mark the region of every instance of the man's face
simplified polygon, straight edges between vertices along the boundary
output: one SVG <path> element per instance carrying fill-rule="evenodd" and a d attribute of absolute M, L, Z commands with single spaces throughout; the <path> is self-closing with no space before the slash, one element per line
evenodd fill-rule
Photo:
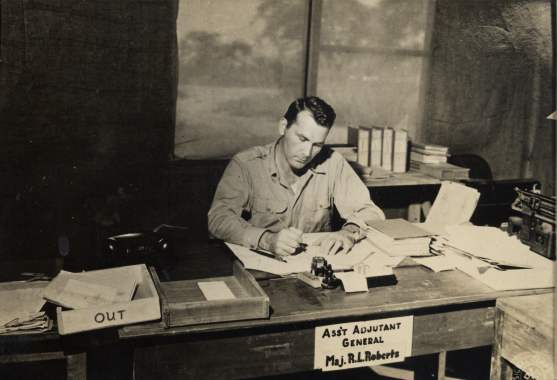
<path fill-rule="evenodd" d="M 295 171 L 299 171 L 309 164 L 313 159 L 321 150 L 329 132 L 329 128 L 324 127 L 318 124 L 314 119 L 312 115 L 309 111 L 304 110 L 298 113 L 296 121 L 287 128 L 283 128 L 282 133 L 284 137 L 282 140 L 282 144 L 286 160 L 290 166 Z"/>

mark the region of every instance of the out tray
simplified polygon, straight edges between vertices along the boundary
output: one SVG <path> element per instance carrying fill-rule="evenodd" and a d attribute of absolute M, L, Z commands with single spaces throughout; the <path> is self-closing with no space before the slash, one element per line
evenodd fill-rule
<path fill-rule="evenodd" d="M 233 261 L 233 275 L 229 276 L 190 280 L 161 282 L 154 268 L 150 268 L 161 301 L 162 317 L 166 327 L 170 327 L 230 321 L 265 318 L 269 318 L 269 298 L 250 273 L 244 269 L 240 261 Z M 223 300 L 206 300 L 197 283 L 207 281 L 224 281 L 236 298 Z"/>

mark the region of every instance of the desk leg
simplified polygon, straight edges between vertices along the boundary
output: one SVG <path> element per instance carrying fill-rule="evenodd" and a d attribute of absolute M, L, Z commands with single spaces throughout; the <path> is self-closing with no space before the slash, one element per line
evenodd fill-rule
<path fill-rule="evenodd" d="M 414 373 L 414 380 L 445 380 L 446 362 L 446 351 L 441 351 L 440 353 L 436 354 L 429 355 L 422 357 L 416 365 Z"/>
<path fill-rule="evenodd" d="M 503 360 L 501 357 L 501 347 L 503 335 L 503 324 L 504 314 L 501 310 L 497 309 L 495 311 L 495 343 L 493 343 L 493 347 L 491 353 L 491 367 L 489 376 L 490 380 L 497 380 L 504 379 L 504 371 Z"/>
<path fill-rule="evenodd" d="M 438 354 L 437 361 L 437 379 L 440 380 L 445 380 L 446 366 L 446 358 L 447 354 L 446 351 L 443 351 Z"/>
<path fill-rule="evenodd" d="M 86 380 L 87 376 L 87 357 L 86 353 L 78 353 L 74 354 L 67 355 L 66 362 L 67 360 L 67 369 L 66 367 L 67 375 L 67 380 Z"/>

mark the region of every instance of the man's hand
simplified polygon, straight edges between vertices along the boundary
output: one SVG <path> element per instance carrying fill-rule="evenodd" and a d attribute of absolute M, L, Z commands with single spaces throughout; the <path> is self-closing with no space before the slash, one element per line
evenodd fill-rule
<path fill-rule="evenodd" d="M 332 232 L 313 242 L 311 245 L 320 246 L 323 251 L 329 255 L 333 255 L 341 251 L 344 253 L 347 253 L 351 250 L 355 243 L 354 233 L 350 231 L 346 230 L 339 230 L 341 231 Z"/>
<path fill-rule="evenodd" d="M 280 256 L 292 255 L 302 242 L 302 233 L 303 232 L 293 227 L 281 230 L 277 233 L 267 231 L 262 235 L 260 243 L 261 247 L 274 253 Z"/>

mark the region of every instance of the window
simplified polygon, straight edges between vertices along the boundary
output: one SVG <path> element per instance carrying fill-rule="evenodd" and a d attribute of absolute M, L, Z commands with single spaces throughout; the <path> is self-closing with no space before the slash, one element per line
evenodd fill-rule
<path fill-rule="evenodd" d="M 194 159 L 203 158 L 228 157 L 249 146 L 271 142 L 276 138 L 278 121 L 291 101 L 305 94 L 321 96 L 335 108 L 339 117 L 328 142 L 345 142 L 345 125 L 388 125 L 408 128 L 412 137 L 419 128 L 424 74 L 429 54 L 428 43 L 433 0 L 341 0 L 181 0 L 177 24 L 179 60 L 179 75 L 175 140 L 175 156 Z"/>

